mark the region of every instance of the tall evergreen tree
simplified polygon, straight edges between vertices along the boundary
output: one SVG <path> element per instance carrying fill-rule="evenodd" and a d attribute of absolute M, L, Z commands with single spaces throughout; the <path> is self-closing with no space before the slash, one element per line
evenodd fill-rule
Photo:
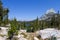
<path fill-rule="evenodd" d="M 8 20 L 8 12 L 9 12 L 8 8 L 4 8 L 3 5 L 2 1 L 0 0 L 0 26 L 3 21 Z M 7 22 L 8 21 L 6 21 L 6 22 Z"/>
<path fill-rule="evenodd" d="M 38 16 L 34 22 L 34 28 L 33 26 L 34 30 L 35 31 L 39 29 L 39 23 Z"/>
<path fill-rule="evenodd" d="M 18 24 L 16 19 L 15 19 L 13 20 L 12 20 L 10 24 L 11 24 L 11 25 L 8 32 L 9 39 L 12 40 L 12 39 L 14 35 L 18 35 Z"/>
<path fill-rule="evenodd" d="M 0 1 L 0 26 L 3 18 L 2 16 L 3 10 L 3 9 L 1 0 Z"/>

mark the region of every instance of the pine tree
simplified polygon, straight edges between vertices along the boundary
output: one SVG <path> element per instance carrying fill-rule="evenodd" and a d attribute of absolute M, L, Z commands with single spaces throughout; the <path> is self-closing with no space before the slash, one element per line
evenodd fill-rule
<path fill-rule="evenodd" d="M 3 14 L 3 9 L 1 0 L 0 1 L 0 26 L 3 18 L 2 15 L 3 17 L 2 12 Z"/>
<path fill-rule="evenodd" d="M 11 25 L 10 29 L 9 27 L 8 35 L 10 40 L 12 39 L 14 35 L 18 35 L 18 23 L 16 19 L 12 20 L 12 22 L 10 23 Z"/>
<path fill-rule="evenodd" d="M 4 8 L 3 5 L 2 1 L 0 0 L 0 27 L 1 25 L 1 24 L 3 21 L 8 20 L 8 12 L 9 12 L 8 8 Z M 8 21 L 6 21 L 6 22 L 7 22 Z"/>
<path fill-rule="evenodd" d="M 37 30 L 39 29 L 39 21 L 37 16 L 36 20 L 35 20 L 33 25 L 35 26 L 33 27 L 35 32 Z"/>

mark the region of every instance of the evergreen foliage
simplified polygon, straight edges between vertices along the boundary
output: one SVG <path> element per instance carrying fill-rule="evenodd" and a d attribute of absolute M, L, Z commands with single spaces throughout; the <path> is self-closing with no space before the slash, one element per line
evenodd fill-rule
<path fill-rule="evenodd" d="M 2 4 L 3 4 L 1 1 L 1 0 L 0 1 L 0 27 L 2 23 L 7 24 L 8 22 L 8 15 L 9 9 L 8 8 L 4 8 Z"/>

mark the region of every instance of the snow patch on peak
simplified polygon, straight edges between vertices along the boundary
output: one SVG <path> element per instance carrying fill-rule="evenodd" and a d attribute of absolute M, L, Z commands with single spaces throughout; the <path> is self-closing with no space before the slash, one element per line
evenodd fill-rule
<path fill-rule="evenodd" d="M 56 11 L 52 8 L 48 10 L 47 9 L 46 14 L 51 13 L 56 13 Z"/>

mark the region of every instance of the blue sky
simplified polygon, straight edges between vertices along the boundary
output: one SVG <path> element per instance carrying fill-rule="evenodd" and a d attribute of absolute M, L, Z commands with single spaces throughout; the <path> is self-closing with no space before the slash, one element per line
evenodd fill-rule
<path fill-rule="evenodd" d="M 60 10 L 60 0 L 2 0 L 3 4 L 4 7 L 9 8 L 9 19 L 17 18 L 15 19 L 19 20 L 23 20 L 27 21 L 36 19 L 38 17 L 36 16 L 41 17 L 46 11 L 47 10 L 51 8 L 55 9 L 56 11 Z"/>

